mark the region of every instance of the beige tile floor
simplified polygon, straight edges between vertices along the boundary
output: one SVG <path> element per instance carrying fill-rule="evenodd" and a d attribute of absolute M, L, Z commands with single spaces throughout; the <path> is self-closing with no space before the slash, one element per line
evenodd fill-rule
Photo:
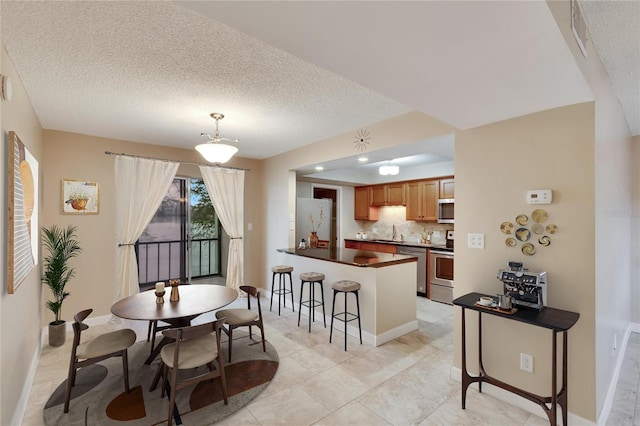
<path fill-rule="evenodd" d="M 484 394 L 469 390 L 466 411 L 460 408 L 460 383 L 449 378 L 453 355 L 453 307 L 417 297 L 418 330 L 379 347 L 359 343 L 357 339 L 348 337 L 348 352 L 343 351 L 343 334 L 335 330 L 333 344 L 328 344 L 329 330 L 316 321 L 310 334 L 305 326 L 297 327 L 297 315 L 288 306 L 279 317 L 276 310 L 269 312 L 269 301 L 263 299 L 267 338 L 277 350 L 281 361 L 278 372 L 270 385 L 243 409 L 219 423 L 225 425 L 466 425 L 546 425 L 549 421 Z M 29 399 L 24 425 L 43 425 L 42 409 L 50 394 L 66 377 L 71 342 L 67 338 L 67 344 L 58 348 L 44 347 Z M 134 328 L 139 339 L 146 339 L 147 324 L 142 322 L 126 322 L 121 325 L 108 324 L 90 328 L 88 332 L 97 333 L 123 326 Z M 640 413 L 635 396 L 638 387 L 637 376 L 634 383 L 630 378 L 629 387 L 634 389 L 633 403 L 628 407 Z M 629 408 L 617 408 L 622 415 L 629 419 Z M 632 419 L 623 424 L 639 426 L 638 417 Z M 627 396 L 616 401 L 622 406 L 631 399 Z M 640 340 L 635 337 L 632 344 L 640 350 Z M 639 356 L 630 361 L 637 370 Z M 244 307 L 244 299 L 233 303 Z M 212 319 L 204 315 L 199 322 Z"/>

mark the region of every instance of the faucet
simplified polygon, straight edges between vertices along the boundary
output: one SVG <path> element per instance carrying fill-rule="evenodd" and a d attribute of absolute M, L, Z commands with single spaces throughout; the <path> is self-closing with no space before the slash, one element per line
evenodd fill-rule
<path fill-rule="evenodd" d="M 395 241 L 396 241 L 397 238 L 397 234 L 395 224 L 393 224 L 392 227 L 392 240 Z"/>

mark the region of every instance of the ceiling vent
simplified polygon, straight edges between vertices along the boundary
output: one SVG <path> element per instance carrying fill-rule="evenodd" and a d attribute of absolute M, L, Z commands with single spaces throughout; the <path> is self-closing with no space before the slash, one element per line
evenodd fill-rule
<path fill-rule="evenodd" d="M 586 48 L 588 39 L 588 33 L 587 26 L 578 2 L 577 0 L 571 0 L 571 19 L 572 31 L 579 47 L 584 57 L 587 57 L 587 52 Z"/>

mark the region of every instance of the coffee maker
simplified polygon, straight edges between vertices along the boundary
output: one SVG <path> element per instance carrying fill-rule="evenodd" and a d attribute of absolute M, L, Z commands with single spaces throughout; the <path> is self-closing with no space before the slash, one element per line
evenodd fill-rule
<path fill-rule="evenodd" d="M 547 272 L 532 272 L 523 267 L 523 262 L 508 261 L 508 268 L 499 270 L 497 277 L 503 284 L 503 293 L 508 296 L 511 296 L 516 306 L 541 312 L 547 304 Z"/>
<path fill-rule="evenodd" d="M 446 233 L 446 247 L 449 248 L 454 248 L 454 230 L 447 230 Z"/>

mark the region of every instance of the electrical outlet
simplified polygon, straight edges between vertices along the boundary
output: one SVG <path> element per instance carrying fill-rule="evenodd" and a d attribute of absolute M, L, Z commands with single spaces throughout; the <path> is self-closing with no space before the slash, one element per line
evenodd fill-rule
<path fill-rule="evenodd" d="M 533 373 L 533 356 L 528 354 L 522 353 L 520 353 L 520 369 L 527 372 L 532 373 Z"/>

